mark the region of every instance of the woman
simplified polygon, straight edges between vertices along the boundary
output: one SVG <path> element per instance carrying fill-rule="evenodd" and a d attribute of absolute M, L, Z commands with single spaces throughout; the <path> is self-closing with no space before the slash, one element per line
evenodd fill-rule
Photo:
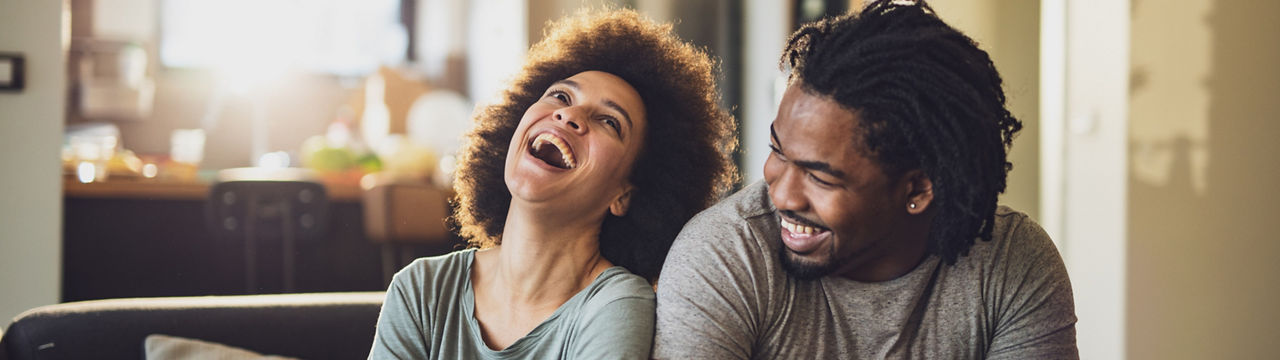
<path fill-rule="evenodd" d="M 545 39 L 530 49 L 527 63 L 499 102 L 476 114 L 477 127 L 462 154 L 455 184 L 458 195 L 454 221 L 476 248 L 418 260 L 397 274 L 387 294 L 370 358 L 519 358 L 648 359 L 652 339 L 655 303 L 651 284 L 682 224 L 728 189 L 735 170 L 728 157 L 734 146 L 732 118 L 717 105 L 710 58 L 673 35 L 670 26 L 652 23 L 630 10 L 580 15 L 553 24 Z"/>

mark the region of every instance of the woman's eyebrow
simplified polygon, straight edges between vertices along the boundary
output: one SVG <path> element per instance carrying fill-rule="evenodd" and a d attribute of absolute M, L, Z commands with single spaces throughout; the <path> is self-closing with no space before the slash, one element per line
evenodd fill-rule
<path fill-rule="evenodd" d="M 556 82 L 552 84 L 552 86 L 559 85 L 564 85 L 574 89 L 575 90 L 580 90 L 580 85 L 575 81 L 567 79 L 565 79 Z"/>
<path fill-rule="evenodd" d="M 615 102 L 609 99 L 604 99 L 603 101 L 605 105 L 619 112 L 628 123 L 628 127 L 632 127 L 632 120 L 628 112 L 623 108 Z"/>

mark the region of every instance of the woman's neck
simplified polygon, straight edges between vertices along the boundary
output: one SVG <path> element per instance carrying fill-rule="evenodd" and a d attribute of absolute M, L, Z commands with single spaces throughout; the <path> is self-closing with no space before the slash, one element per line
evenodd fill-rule
<path fill-rule="evenodd" d="M 495 296 L 501 301 L 529 306 L 538 306 L 542 304 L 553 304 L 557 307 L 593 281 L 599 274 L 612 265 L 600 254 L 598 238 L 602 215 L 598 219 L 547 216 L 545 212 L 523 211 L 514 204 L 505 222 L 501 245 L 488 252 L 490 257 L 475 274 L 482 282 L 488 284 L 489 295 Z"/>
<path fill-rule="evenodd" d="M 501 245 L 491 249 L 476 252 L 471 274 L 475 301 L 474 316 L 479 323 L 485 343 L 494 350 L 504 349 L 531 331 L 577 293 L 588 286 L 599 274 L 612 265 L 599 252 L 598 236 L 603 213 L 594 219 L 582 216 L 554 216 L 552 211 L 532 211 L 513 202 L 504 226 Z"/>

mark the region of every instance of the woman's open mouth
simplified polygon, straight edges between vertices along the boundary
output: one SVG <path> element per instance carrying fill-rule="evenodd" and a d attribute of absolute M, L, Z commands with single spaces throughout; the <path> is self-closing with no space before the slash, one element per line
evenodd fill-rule
<path fill-rule="evenodd" d="M 565 140 L 549 132 L 544 132 L 535 137 L 530 146 L 530 154 L 536 158 L 554 167 L 562 169 L 572 169 L 576 167 L 576 161 L 574 153 L 572 149 Z"/>

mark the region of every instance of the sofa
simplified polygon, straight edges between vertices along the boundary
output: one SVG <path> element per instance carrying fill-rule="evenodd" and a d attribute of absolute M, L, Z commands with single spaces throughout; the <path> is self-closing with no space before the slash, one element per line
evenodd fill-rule
<path fill-rule="evenodd" d="M 384 297 L 382 292 L 295 294 L 113 299 L 65 303 L 40 307 L 23 312 L 6 328 L 0 341 L 0 360 L 49 359 L 143 359 L 152 346 L 149 335 L 159 334 L 225 345 L 258 353 L 308 359 L 366 359 L 371 346 L 377 319 Z"/>

